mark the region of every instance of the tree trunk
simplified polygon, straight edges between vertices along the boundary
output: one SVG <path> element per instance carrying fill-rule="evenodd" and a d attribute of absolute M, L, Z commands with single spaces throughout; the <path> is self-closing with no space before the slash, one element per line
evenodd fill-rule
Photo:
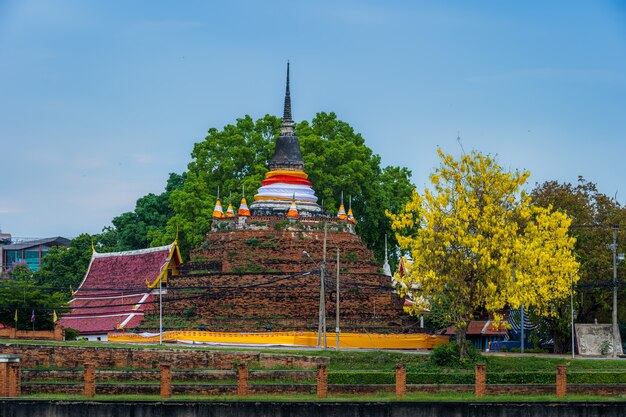
<path fill-rule="evenodd" d="M 462 359 L 466 358 L 467 354 L 467 344 L 468 342 L 466 338 L 467 329 L 467 325 L 463 327 L 457 328 L 456 335 L 456 341 L 460 348 L 460 359 Z"/>

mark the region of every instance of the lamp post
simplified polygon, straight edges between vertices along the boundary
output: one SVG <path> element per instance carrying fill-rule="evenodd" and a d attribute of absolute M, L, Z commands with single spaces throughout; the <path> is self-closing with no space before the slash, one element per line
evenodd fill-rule
<path fill-rule="evenodd" d="M 570 290 L 571 312 L 571 349 L 572 359 L 576 358 L 575 357 L 575 343 L 574 322 L 574 307 L 573 294 L 574 290 L 573 283 L 573 278 L 571 272 L 570 275 Z"/>
<path fill-rule="evenodd" d="M 618 225 L 613 225 L 613 241 L 612 245 L 613 259 L 613 298 L 612 321 L 613 345 L 612 350 L 612 354 L 613 358 L 617 358 L 617 350 L 618 332 L 619 332 L 617 320 L 617 235 L 619 227 Z"/>
<path fill-rule="evenodd" d="M 340 340 L 340 299 L 339 286 L 340 264 L 339 266 L 340 260 L 340 252 L 338 247 L 337 249 L 337 264 L 336 269 L 337 267 L 336 284 L 336 330 L 335 328 L 336 334 L 336 349 L 339 350 Z"/>

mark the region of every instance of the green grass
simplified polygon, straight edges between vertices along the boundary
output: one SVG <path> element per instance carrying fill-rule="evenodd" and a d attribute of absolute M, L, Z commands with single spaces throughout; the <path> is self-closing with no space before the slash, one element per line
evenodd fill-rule
<path fill-rule="evenodd" d="M 626 401 L 626 396 L 609 397 L 588 395 L 569 395 L 564 398 L 558 398 L 553 395 L 492 395 L 477 399 L 472 393 L 443 393 L 437 394 L 415 393 L 408 393 L 403 399 L 396 399 L 394 393 L 379 393 L 372 395 L 330 395 L 324 399 L 318 399 L 315 394 L 271 395 L 252 395 L 245 397 L 240 397 L 233 395 L 210 396 L 188 395 L 177 395 L 164 400 L 157 395 L 98 395 L 88 400 L 103 401 L 192 401 L 227 402 L 231 401 L 290 402 L 384 402 L 468 402 L 605 402 Z M 36 395 L 23 395 L 20 399 L 41 400 L 85 401 L 86 397 L 81 395 L 61 394 L 34 394 Z"/>

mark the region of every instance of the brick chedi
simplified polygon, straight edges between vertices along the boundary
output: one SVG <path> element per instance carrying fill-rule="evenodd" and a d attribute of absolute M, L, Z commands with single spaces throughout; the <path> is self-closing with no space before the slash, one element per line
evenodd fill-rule
<path fill-rule="evenodd" d="M 217 213 L 203 243 L 191 253 L 191 260 L 187 265 L 187 273 L 171 278 L 165 305 L 166 315 L 186 316 L 190 325 L 199 325 L 209 330 L 232 331 L 256 331 L 317 330 L 320 290 L 320 266 L 323 260 L 324 238 L 326 234 L 326 293 L 327 325 L 330 332 L 335 328 L 337 253 L 339 249 L 340 323 L 342 332 L 400 332 L 407 331 L 410 319 L 402 311 L 403 302 L 392 290 L 390 278 L 382 274 L 373 254 L 356 235 L 354 221 L 345 215 L 339 218 L 323 213 L 305 172 L 298 139 L 294 132 L 291 110 L 288 67 L 284 115 L 280 134 L 277 140 L 274 156 L 269 163 L 270 170 L 248 211 L 245 198 L 237 216 L 227 217 L 216 207 Z"/>

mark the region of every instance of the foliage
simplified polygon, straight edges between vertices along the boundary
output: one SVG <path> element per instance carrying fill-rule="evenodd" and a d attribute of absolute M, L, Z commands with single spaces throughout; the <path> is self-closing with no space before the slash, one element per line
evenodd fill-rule
<path fill-rule="evenodd" d="M 529 175 L 527 172 L 505 172 L 492 157 L 473 152 L 457 160 L 439 150 L 441 164 L 430 177 L 433 190 L 425 188 L 423 196 L 414 191 L 411 200 L 396 214 L 389 213 L 400 247 L 410 251 L 414 263 L 409 272 L 396 278 L 404 284 L 399 292 L 401 296 L 410 294 L 415 302 L 410 312 L 417 315 L 428 303 L 444 303 L 449 306 L 448 322 L 457 327 L 457 340 L 461 345 L 460 355 L 465 356 L 465 332 L 476 311 L 484 310 L 498 319 L 506 306 L 517 308 L 523 303 L 541 316 L 552 316 L 558 314 L 558 307 L 570 295 L 570 275 L 576 283 L 578 265 L 572 253 L 575 240 L 567 234 L 571 220 L 563 213 L 532 205 L 529 198 L 521 189 Z M 419 287 L 419 293 L 408 291 Z"/>
<path fill-rule="evenodd" d="M 617 201 L 599 192 L 595 184 L 579 176 L 577 184 L 550 181 L 536 185 L 531 194 L 534 203 L 544 207 L 551 206 L 565 213 L 572 218 L 572 234 L 576 239 L 574 251 L 580 264 L 580 279 L 575 299 L 577 322 L 590 323 L 597 319 L 601 322 L 611 322 L 612 294 L 610 282 L 612 281 L 612 251 L 606 247 L 612 243 L 612 225 L 626 225 L 626 208 L 619 205 Z M 554 337 L 556 353 L 562 351 L 570 337 L 568 309 L 563 309 L 561 316 L 548 319 L 546 323 Z M 621 265 L 618 269 L 618 278 L 622 280 L 626 279 L 626 265 Z M 622 227 L 619 232 L 618 243 L 626 241 L 626 228 Z M 626 320 L 626 310 L 622 309 L 618 312 L 620 321 Z M 626 292 L 622 289 L 619 295 L 620 299 L 626 296 Z M 624 252 L 623 245 L 617 251 Z"/>
<path fill-rule="evenodd" d="M 122 251 L 146 248 L 150 246 L 151 236 L 163 233 L 168 220 L 174 213 L 169 200 L 171 193 L 182 188 L 185 181 L 185 174 L 170 173 L 164 192 L 158 195 L 151 193 L 138 199 L 134 211 L 121 214 L 112 220 L 113 227 L 105 227 L 100 240 L 103 244 L 102 251 Z"/>
<path fill-rule="evenodd" d="M 465 367 L 473 365 L 481 359 L 481 356 L 479 351 L 471 345 L 467 346 L 465 355 L 462 358 L 461 353 L 462 346 L 457 343 L 453 342 L 448 344 L 437 347 L 432 351 L 430 359 L 433 364 L 440 367 L 450 368 Z"/>
<path fill-rule="evenodd" d="M 64 330 L 65 336 L 65 340 L 68 341 L 73 341 L 77 340 L 78 334 L 79 336 L 79 331 L 75 329 L 71 328 L 65 328 Z"/>
<path fill-rule="evenodd" d="M 61 294 L 55 293 L 51 293 L 41 288 L 33 278 L 20 274 L 16 277 L 14 275 L 12 279 L 3 281 L 0 285 L 0 300 L 2 300 L 2 305 L 0 308 L 0 323 L 8 326 L 15 327 L 15 315 L 16 309 L 18 318 L 17 323 L 17 328 L 24 330 L 33 328 L 33 323 L 31 319 L 33 311 L 35 315 L 34 330 L 50 330 L 54 328 L 52 318 L 52 309 L 62 307 L 66 301 Z"/>
<path fill-rule="evenodd" d="M 82 234 L 72 240 L 68 248 L 62 247 L 52 247 L 44 258 L 40 270 L 35 273 L 34 278 L 39 285 L 50 288 L 51 290 L 65 294 L 65 298 L 69 300 L 70 295 L 70 285 L 74 290 L 80 285 L 86 273 L 92 253 L 92 245 L 97 237 L 86 234 Z"/>
<path fill-rule="evenodd" d="M 296 132 L 300 141 L 305 168 L 320 200 L 328 212 L 334 212 L 338 209 L 342 190 L 346 201 L 352 196 L 352 206 L 357 222 L 357 231 L 367 245 L 374 249 L 379 259 L 384 258 L 384 233 L 390 234 L 390 248 L 395 246 L 389 222 L 384 213 L 385 208 L 399 209 L 410 196 L 412 186 L 409 179 L 411 174 L 406 168 L 388 167 L 381 169 L 380 158 L 367 147 L 363 138 L 348 124 L 337 119 L 335 113 L 318 113 L 311 123 L 304 121 L 297 125 Z M 188 257 L 189 251 L 199 245 L 210 228 L 213 210 L 219 186 L 224 204 L 232 200 L 235 206 L 240 200 L 243 185 L 249 202 L 260 186 L 268 169 L 267 164 L 273 153 L 275 140 L 279 133 L 281 120 L 273 116 L 268 115 L 256 121 L 249 116 L 238 119 L 235 124 L 225 126 L 223 130 L 212 128 L 204 140 L 195 144 L 183 187 L 171 192 L 170 199 L 173 216 L 169 218 L 165 230 L 155 230 L 149 234 L 152 245 L 164 244 L 172 241 L 178 228 L 183 256 Z M 391 260 L 395 260 L 395 251 L 390 251 Z"/>

